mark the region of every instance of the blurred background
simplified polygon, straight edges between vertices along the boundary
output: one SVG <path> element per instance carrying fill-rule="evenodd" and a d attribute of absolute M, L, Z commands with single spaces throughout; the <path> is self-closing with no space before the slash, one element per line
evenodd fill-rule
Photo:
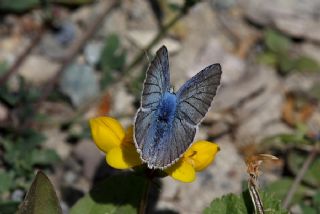
<path fill-rule="evenodd" d="M 200 213 L 215 198 L 230 193 L 241 193 L 245 187 L 248 176 L 244 159 L 254 154 L 265 153 L 277 156 L 280 160 L 265 165 L 259 178 L 260 188 L 273 194 L 284 202 L 287 195 L 298 175 L 302 176 L 298 189 L 287 203 L 293 213 L 320 213 L 320 164 L 319 151 L 320 129 L 320 111 L 318 103 L 320 98 L 320 2 L 316 0 L 209 0 L 205 1 L 189 0 L 167 0 L 163 1 L 149 0 L 108 1 L 78 0 L 0 0 L 0 213 L 12 213 L 24 197 L 37 169 L 43 169 L 54 184 L 65 213 L 100 180 L 119 172 L 106 165 L 103 155 L 91 141 L 88 119 L 97 116 L 107 115 L 116 118 L 125 126 L 132 125 L 136 110 L 139 106 L 141 89 L 147 67 L 159 46 L 166 45 L 170 53 L 170 66 L 171 82 L 176 90 L 187 80 L 209 64 L 220 63 L 223 71 L 222 83 L 214 100 L 214 105 L 207 114 L 197 134 L 197 139 L 206 139 L 218 143 L 221 149 L 212 165 L 197 175 L 197 181 L 187 184 L 178 182 L 169 177 L 163 179 L 153 198 L 150 210 L 160 213 Z"/>

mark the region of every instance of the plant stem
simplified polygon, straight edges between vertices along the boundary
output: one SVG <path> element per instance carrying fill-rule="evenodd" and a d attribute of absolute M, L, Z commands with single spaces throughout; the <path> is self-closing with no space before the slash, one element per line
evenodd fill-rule
<path fill-rule="evenodd" d="M 139 214 L 145 214 L 146 212 L 147 205 L 149 192 L 151 184 L 151 180 L 148 178 L 146 181 L 144 188 L 142 197 L 140 203 L 139 210 Z"/>
<path fill-rule="evenodd" d="M 254 177 L 250 177 L 249 181 L 248 182 L 248 187 L 251 199 L 254 206 L 255 212 L 255 213 L 260 214 L 264 214 L 265 212 L 263 206 L 263 204 L 260 197 L 259 193 L 257 189 L 256 182 Z"/>
<path fill-rule="evenodd" d="M 287 209 L 288 208 L 291 201 L 301 182 L 304 176 L 311 164 L 315 159 L 317 156 L 319 152 L 320 151 L 316 148 L 312 149 L 314 150 L 311 150 L 307 158 L 302 167 L 298 173 L 288 193 L 287 194 L 283 203 L 283 207 Z"/>
<path fill-rule="evenodd" d="M 3 76 L 0 77 L 0 85 L 2 85 L 15 73 L 16 73 L 26 59 L 32 51 L 37 45 L 40 41 L 43 35 L 44 31 L 45 31 L 43 26 L 42 26 L 36 34 L 32 40 L 30 44 L 17 59 L 11 67 L 5 72 Z"/>

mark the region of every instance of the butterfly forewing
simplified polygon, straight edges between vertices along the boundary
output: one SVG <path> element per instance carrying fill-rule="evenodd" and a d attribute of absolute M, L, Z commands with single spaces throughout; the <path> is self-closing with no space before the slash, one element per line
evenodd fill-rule
<path fill-rule="evenodd" d="M 170 84 L 169 70 L 168 53 L 166 48 L 164 46 L 158 50 L 154 59 L 151 63 L 147 71 L 145 82 L 141 99 L 141 108 L 155 108 L 158 106 L 160 98 L 162 97 L 163 93 L 169 90 Z"/>
<path fill-rule="evenodd" d="M 221 74 L 221 66 L 218 64 L 214 64 L 207 67 L 201 71 L 189 80 L 181 87 L 177 93 L 178 101 L 178 107 L 176 112 L 177 116 L 182 119 L 190 125 L 197 126 L 203 118 L 211 105 L 213 98 L 216 94 L 217 89 L 220 84 Z"/>
<path fill-rule="evenodd" d="M 148 155 L 143 153 L 143 151 L 148 151 L 152 143 L 150 138 L 147 137 L 152 134 L 151 125 L 153 124 L 154 116 L 160 101 L 164 93 L 169 90 L 170 84 L 169 70 L 168 53 L 166 47 L 163 47 L 158 50 L 154 59 L 151 63 L 147 71 L 141 98 L 141 105 L 136 115 L 134 131 L 134 138 L 136 146 L 144 161 L 149 161 L 143 158 L 143 154 L 144 156 Z"/>

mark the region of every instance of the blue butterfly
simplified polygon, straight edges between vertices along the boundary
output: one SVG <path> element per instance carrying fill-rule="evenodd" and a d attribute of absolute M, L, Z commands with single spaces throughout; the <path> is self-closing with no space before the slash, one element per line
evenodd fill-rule
<path fill-rule="evenodd" d="M 142 160 L 147 163 L 149 168 L 156 168 L 163 169 L 171 165 L 177 161 L 193 142 L 198 126 L 210 107 L 220 82 L 222 72 L 220 64 L 213 64 L 207 67 L 188 80 L 175 94 L 170 86 L 169 63 L 167 47 L 162 46 L 157 52 L 147 71 L 141 98 L 141 104 L 136 114 L 134 128 L 134 139 L 136 147 Z"/>

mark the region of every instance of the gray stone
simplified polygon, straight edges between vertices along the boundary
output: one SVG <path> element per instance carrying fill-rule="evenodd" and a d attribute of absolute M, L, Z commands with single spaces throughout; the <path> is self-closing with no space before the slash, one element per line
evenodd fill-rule
<path fill-rule="evenodd" d="M 69 185 L 72 184 L 77 181 L 78 175 L 72 171 L 67 171 L 66 173 L 65 171 L 64 180 L 66 183 L 67 184 Z"/>
<path fill-rule="evenodd" d="M 22 201 L 25 194 L 25 192 L 20 189 L 16 189 L 16 191 L 15 189 L 11 195 L 11 200 L 20 202 L 21 201 Z"/>
<path fill-rule="evenodd" d="M 314 59 L 320 64 L 320 45 L 314 43 L 306 42 L 302 44 L 301 49 L 301 50 L 303 54 L 304 55 L 308 56 Z"/>
<path fill-rule="evenodd" d="M 83 173 L 86 178 L 90 180 L 92 180 L 101 161 L 104 157 L 100 151 L 91 140 L 83 140 L 77 144 L 73 151 L 74 154 L 77 160 L 81 161 L 83 165 Z"/>
<path fill-rule="evenodd" d="M 226 85 L 231 84 L 236 81 L 240 79 L 244 74 L 245 70 L 245 63 L 243 60 L 227 51 L 222 45 L 220 40 L 216 38 L 210 39 L 201 52 L 201 54 L 197 56 L 195 60 L 193 65 L 188 69 L 187 73 L 189 77 L 192 77 L 202 69 L 211 64 L 216 63 L 220 63 L 223 71 L 222 78 L 222 84 Z"/>
<path fill-rule="evenodd" d="M 320 82 L 320 75 L 316 73 L 304 72 L 306 73 L 300 72 L 298 73 L 294 73 L 288 76 L 285 80 L 283 85 L 285 90 L 288 91 L 308 91 L 316 84 Z"/>
<path fill-rule="evenodd" d="M 10 35 L 12 36 L 6 37 L 3 36 L 0 41 L 0 61 L 3 62 L 7 63 L 8 66 L 12 65 L 15 61 L 19 55 L 21 55 L 26 47 L 30 44 L 31 40 L 27 38 L 25 38 L 18 36 L 14 36 Z"/>
<path fill-rule="evenodd" d="M 67 133 L 63 132 L 59 131 L 61 130 L 51 128 L 44 131 L 44 133 L 46 137 L 46 141 L 44 145 L 47 149 L 48 148 L 55 150 L 61 159 L 64 160 L 68 157 L 70 156 L 72 148 L 69 144 L 66 143 Z"/>
<path fill-rule="evenodd" d="M 242 96 L 242 103 L 238 103 L 238 106 L 235 106 L 235 114 L 240 124 L 236 134 L 237 138 L 241 143 L 246 139 L 253 137 L 254 139 L 259 141 L 270 133 L 265 132 L 266 128 L 270 126 L 273 127 L 273 123 L 280 123 L 281 119 L 281 111 L 284 97 L 281 91 L 281 83 L 278 78 L 276 73 L 268 68 L 263 66 L 255 66 L 248 74 L 247 79 L 243 82 L 244 84 L 239 85 L 233 90 L 241 91 L 245 91 L 245 88 L 252 89 L 246 94 L 247 98 Z M 278 134 L 283 132 L 285 130 L 276 128 L 272 131 L 268 130 L 274 134 Z"/>
<path fill-rule="evenodd" d="M 247 17 L 252 21 L 262 25 L 270 26 L 274 26 L 285 33 L 290 35 L 294 37 L 299 37 L 317 41 L 320 41 L 320 1 L 316 0 L 308 0 L 304 1 L 296 0 L 271 0 L 267 1 L 263 0 L 241 0 L 241 5 Z"/>
<path fill-rule="evenodd" d="M 103 42 L 91 42 L 87 44 L 84 49 L 84 52 L 86 60 L 90 65 L 96 65 L 100 59 L 101 53 L 104 45 Z"/>
<path fill-rule="evenodd" d="M 72 22 L 68 21 L 63 21 L 59 27 L 58 31 L 54 33 L 55 40 L 56 39 L 59 43 L 60 45 L 65 46 L 69 46 L 74 40 L 76 36 L 76 27 Z"/>
<path fill-rule="evenodd" d="M 60 80 L 60 87 L 62 92 L 69 96 L 72 102 L 75 106 L 79 106 L 84 104 L 94 97 L 98 95 L 99 89 L 99 84 L 98 79 L 92 67 L 85 64 L 71 64 L 63 74 Z"/>
<path fill-rule="evenodd" d="M 39 54 L 42 54 L 51 58 L 61 60 L 67 56 L 69 48 L 67 48 L 64 46 L 58 43 L 58 42 L 54 36 L 50 33 L 46 33 L 43 37 L 39 47 Z"/>
<path fill-rule="evenodd" d="M 42 39 L 38 49 L 38 52 L 56 60 L 62 60 L 66 57 L 75 41 L 80 38 L 81 33 L 82 33 L 78 26 L 69 20 L 64 20 L 66 21 L 61 22 L 59 26 L 57 26 L 57 30 L 52 32 L 46 32 L 42 38 Z"/>
<path fill-rule="evenodd" d="M 35 85 L 40 85 L 47 82 L 48 81 L 57 73 L 57 70 L 59 66 L 60 65 L 56 63 L 51 61 L 44 57 L 39 55 L 30 55 L 23 64 L 18 71 L 21 76 L 25 78 L 25 80 Z"/>
<path fill-rule="evenodd" d="M 123 5 L 123 11 L 124 13 L 125 11 L 127 20 L 126 21 L 127 25 L 127 29 L 137 29 L 141 30 L 150 29 L 154 29 L 157 25 L 157 21 L 153 12 L 150 7 L 150 4 L 146 1 L 125 1 Z"/>
<path fill-rule="evenodd" d="M 320 108 L 318 107 L 316 111 L 312 114 L 311 118 L 307 121 L 308 129 L 311 133 L 315 135 L 319 135 L 320 131 Z"/>
<path fill-rule="evenodd" d="M 111 110 L 110 115 L 115 115 L 113 116 L 119 117 L 125 115 L 134 115 L 135 113 L 135 109 L 133 106 L 134 99 L 135 99 L 133 95 L 128 93 L 123 83 L 118 83 L 120 84 L 114 85 L 112 92 L 112 99 L 113 101 Z"/>

